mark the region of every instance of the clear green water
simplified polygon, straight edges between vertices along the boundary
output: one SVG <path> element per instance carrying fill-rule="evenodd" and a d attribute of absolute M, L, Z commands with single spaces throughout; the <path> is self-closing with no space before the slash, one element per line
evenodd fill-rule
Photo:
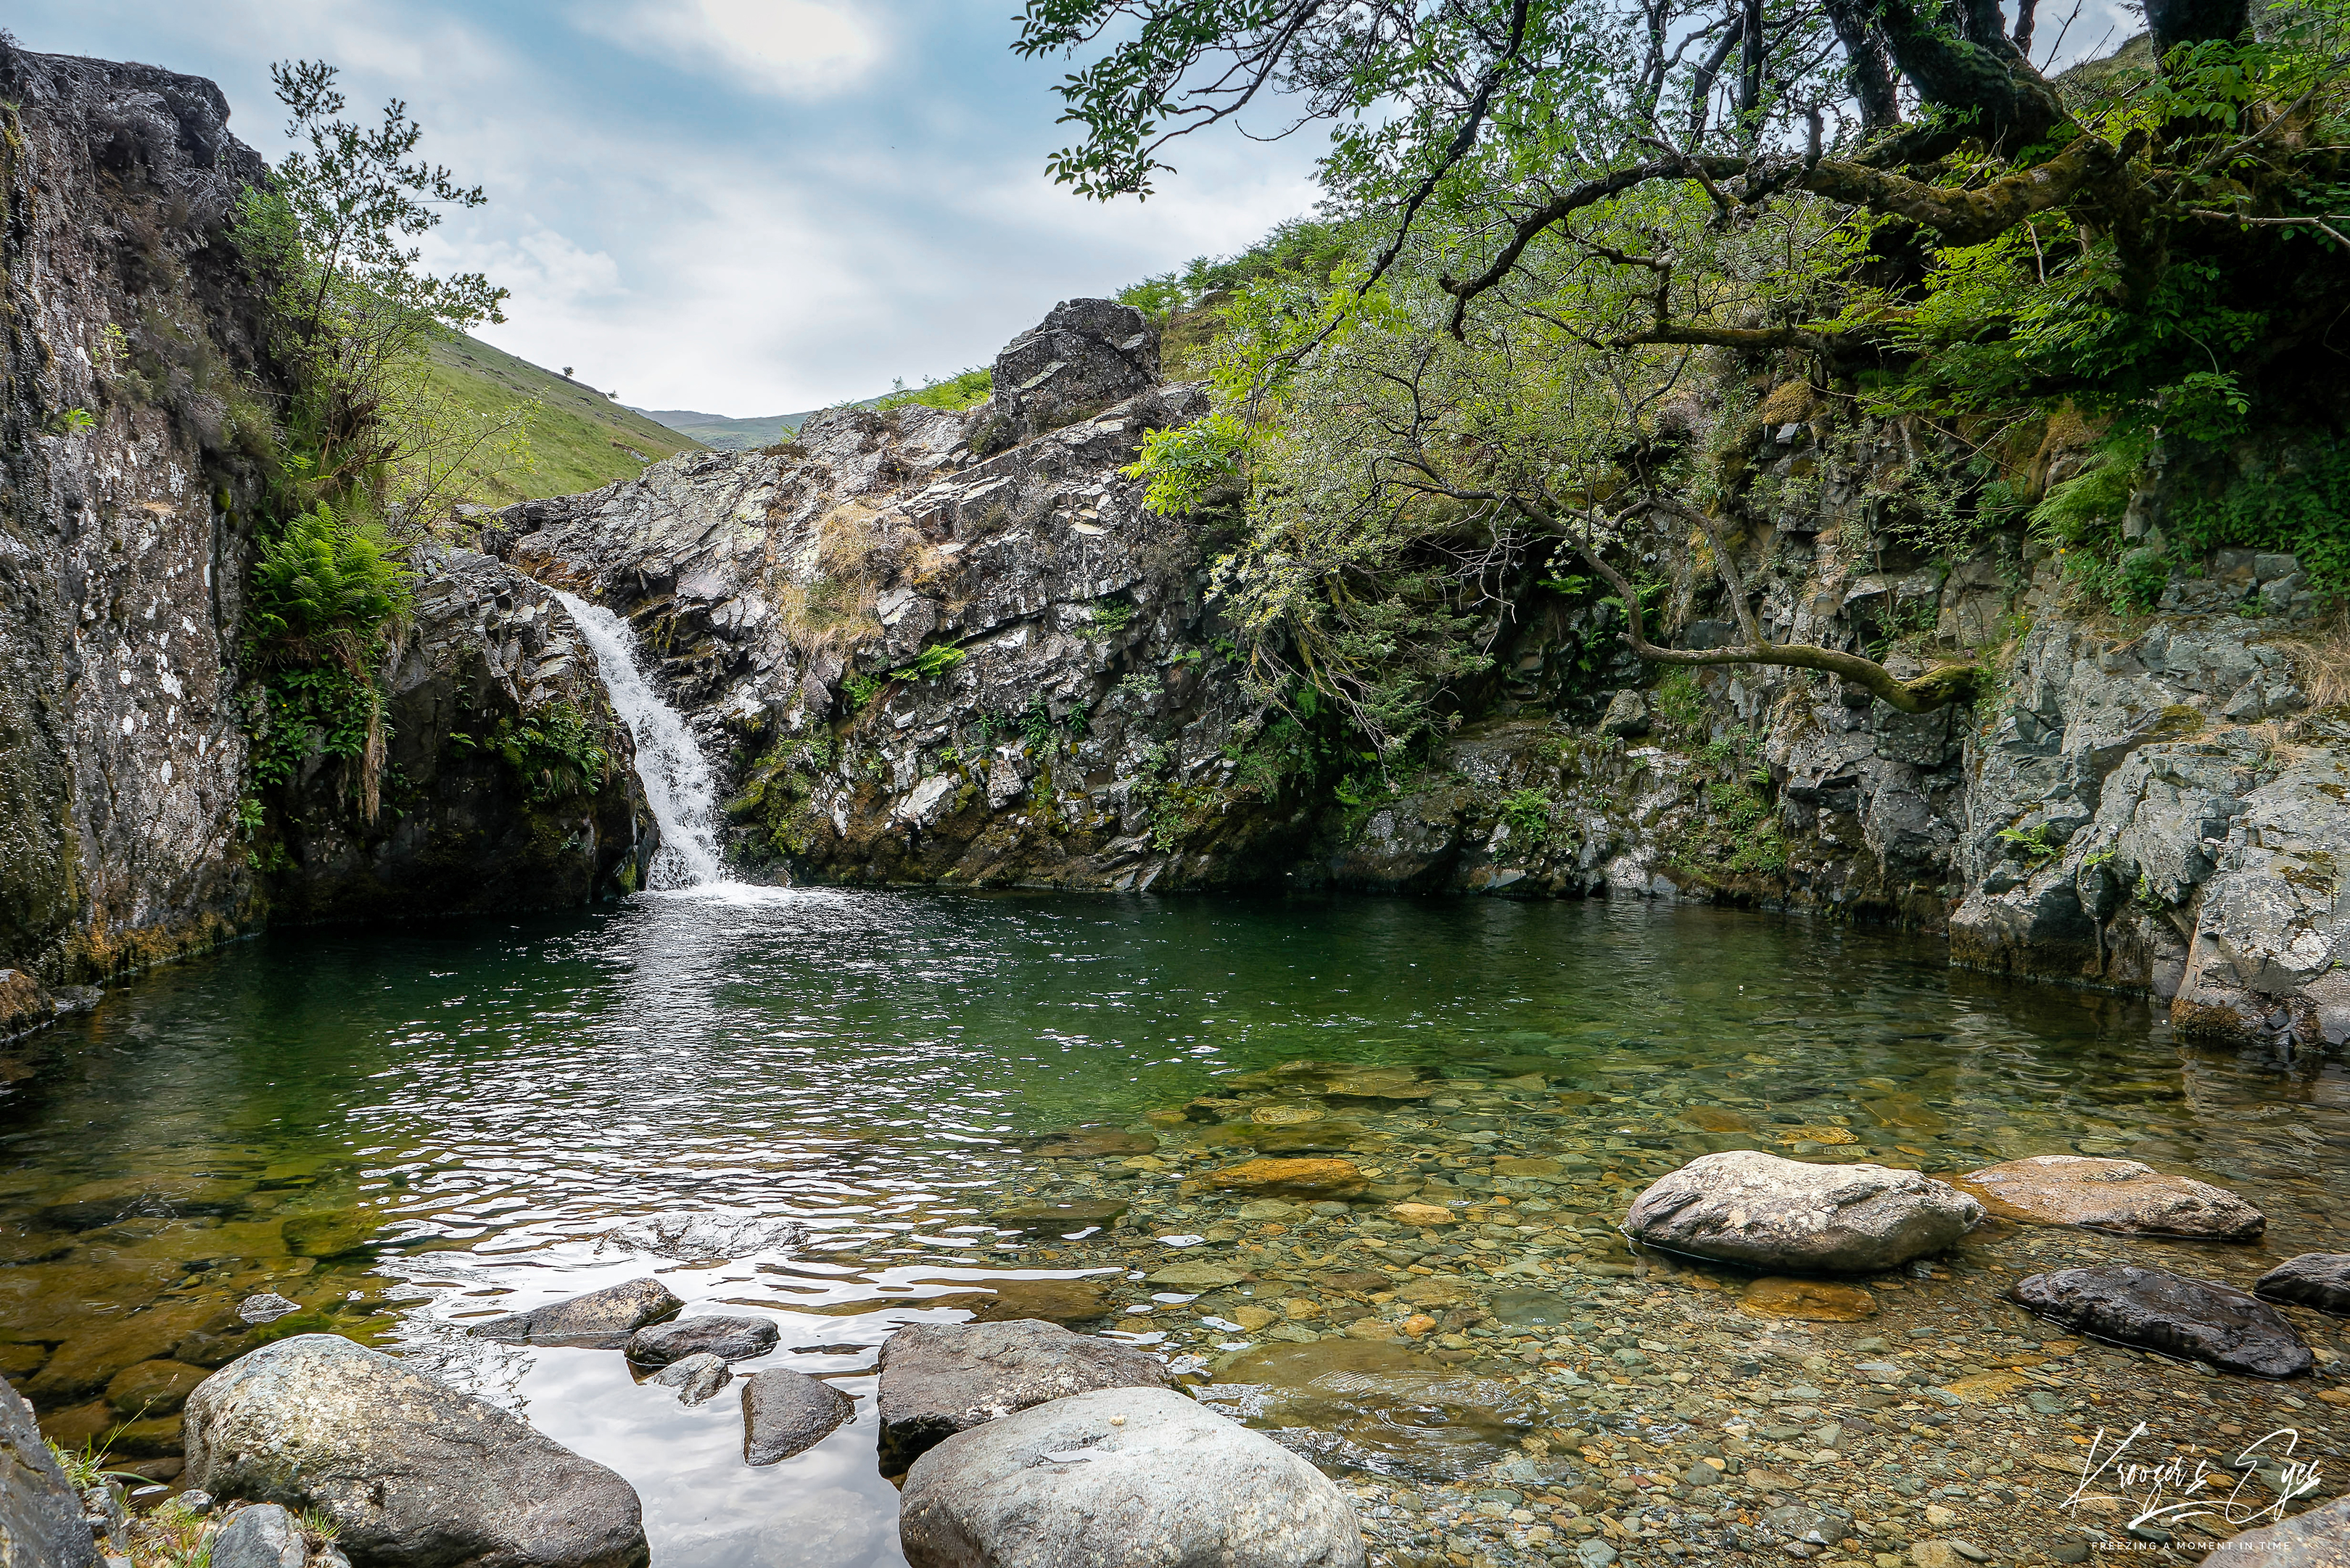
<path fill-rule="evenodd" d="M 1418 1063 L 1462 1080 L 1541 1071 L 1587 1104 L 1528 1133 L 1638 1179 L 1714 1146 L 1673 1114 L 1682 1105 L 1737 1106 L 1756 1124 L 1847 1125 L 1854 1154 L 1947 1170 L 2039 1152 L 2120 1153 L 2227 1182 L 2270 1211 L 2271 1242 L 2243 1261 L 2350 1245 L 2337 1121 L 2350 1096 L 2339 1066 L 2184 1054 L 2141 1003 L 1951 975 L 1938 944 L 1803 921 L 1646 905 L 1112 898 L 741 889 L 649 897 L 592 918 L 438 930 L 273 935 L 137 981 L 0 1063 L 0 1355 L 57 1432 L 76 1439 L 120 1419 L 76 1366 L 109 1366 L 80 1342 L 154 1324 L 161 1345 L 256 1289 L 277 1289 L 348 1331 L 421 1356 L 636 1482 L 662 1565 L 894 1563 L 894 1495 L 872 1467 L 871 1348 L 918 1306 L 820 1314 L 920 1280 L 1055 1272 L 979 1221 L 1002 1194 L 1038 1181 L 1020 1136 L 1177 1107 L 1225 1075 L 1301 1058 Z M 463 1321 L 656 1271 L 689 1302 L 738 1302 L 785 1324 L 775 1363 L 829 1376 L 860 1399 L 860 1421 L 805 1456 L 766 1470 L 743 1468 L 733 1395 L 689 1411 L 608 1353 L 492 1348 L 458 1332 Z M 616 1225 L 687 1213 L 769 1223 L 701 1259 L 614 1241 Z M 373 1251 L 322 1260 L 287 1255 L 300 1220 L 372 1237 Z M 170 1451 L 169 1420 L 150 1419 L 123 1451 Z"/>

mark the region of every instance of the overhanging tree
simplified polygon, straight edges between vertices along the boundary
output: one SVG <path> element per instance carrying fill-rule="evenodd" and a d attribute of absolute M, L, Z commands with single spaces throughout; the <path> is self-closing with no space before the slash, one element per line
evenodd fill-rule
<path fill-rule="evenodd" d="M 1082 57 L 1060 92 L 1082 139 L 1051 160 L 1054 175 L 1093 196 L 1148 195 L 1180 137 L 1270 111 L 1292 116 L 1259 131 L 1334 123 L 1325 188 L 1341 212 L 1384 220 L 1388 236 L 1336 298 L 1296 305 L 1232 389 L 1261 414 L 1273 389 L 1352 335 L 1449 336 L 1482 373 L 1531 350 L 1523 324 L 1545 317 L 1601 388 L 1644 386 L 1690 349 L 1777 355 L 1833 387 L 1869 375 L 1878 404 L 1925 418 L 2017 417 L 2070 402 L 2130 431 L 2216 444 L 2242 435 L 2259 405 L 2288 409 L 2345 306 L 2342 0 L 2278 9 L 2260 38 L 2243 0 L 2158 0 L 2148 11 L 2158 68 L 2088 92 L 2061 89 L 2031 63 L 2034 1 L 1958 0 L 1939 9 L 1886 0 L 1028 0 L 1020 49 Z M 1624 589 L 1608 546 L 1637 516 L 1719 519 L 1687 499 L 1696 474 L 1626 456 L 1658 450 L 1652 408 L 1618 397 L 1602 458 L 1503 464 L 1463 413 L 1473 395 L 1353 432 L 1388 463 L 1348 504 L 1390 508 L 1373 538 L 1460 551 L 1464 516 L 1491 532 L 1505 519 L 1560 536 Z M 1947 672 L 1907 684 L 1852 654 L 1768 647 L 1744 607 L 1733 551 L 1712 548 L 1747 639 L 1702 659 L 1826 668 L 1906 708 L 1964 698 L 1967 682 Z M 1722 236 L 1752 231 L 1769 214 L 1794 214 L 1838 244 L 1793 287 L 1724 270 Z M 1358 559 L 1305 595 L 1295 585 L 1271 599 L 1305 640 L 1374 580 Z M 1369 406 L 1386 367 L 1344 386 L 1319 379 L 1285 405 L 1290 420 L 1316 397 Z M 1310 552 L 1233 565 L 1230 581 L 1295 575 Z M 1700 661 L 1648 642 L 1634 614 L 1627 629 L 1644 658 Z"/>

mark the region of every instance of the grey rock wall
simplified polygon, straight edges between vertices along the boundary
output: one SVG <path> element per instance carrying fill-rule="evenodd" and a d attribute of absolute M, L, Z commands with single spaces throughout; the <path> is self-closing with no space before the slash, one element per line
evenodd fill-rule
<path fill-rule="evenodd" d="M 227 103 L 210 82 L 151 67 L 39 55 L 0 43 L 0 90 L 9 133 L 0 140 L 0 268 L 7 314 L 0 334 L 0 953 L 55 981 L 91 978 L 217 940 L 246 918 L 252 881 L 229 846 L 245 752 L 234 709 L 234 636 L 259 468 L 240 442 L 246 389 L 272 376 L 255 328 L 256 302 L 225 237 L 239 190 L 262 175 L 261 161 L 227 133 Z"/>
<path fill-rule="evenodd" d="M 667 696 L 693 718 L 706 750 L 730 779 L 737 859 L 828 879 L 1165 888 L 1263 879 L 1284 870 L 1257 851 L 1301 829 L 1304 816 L 1275 790 L 1236 795 L 1228 743 L 1257 713 L 1221 655 L 1200 589 L 1204 547 L 1195 526 L 1147 512 L 1140 482 L 1124 476 L 1147 430 L 1183 422 L 1206 408 L 1198 388 L 1130 388 L 1156 367 L 1155 346 L 1138 311 L 1081 300 L 1006 348 L 996 384 L 1017 389 L 1013 360 L 1043 353 L 1080 321 L 1097 329 L 1055 349 L 1053 429 L 983 457 L 973 438 L 1005 414 L 998 403 L 962 415 L 922 408 L 837 410 L 810 418 L 795 441 L 760 452 L 683 455 L 593 494 L 521 504 L 504 514 L 490 547 L 542 580 L 574 587 L 629 617 Z"/>

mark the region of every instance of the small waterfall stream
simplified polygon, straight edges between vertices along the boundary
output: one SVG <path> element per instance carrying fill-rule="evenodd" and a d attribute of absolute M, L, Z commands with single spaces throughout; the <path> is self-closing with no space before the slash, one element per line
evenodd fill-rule
<path fill-rule="evenodd" d="M 616 613 L 564 592 L 556 595 L 574 618 L 597 657 L 613 705 L 635 742 L 637 771 L 663 839 L 649 870 L 648 888 L 660 890 L 706 886 L 726 880 L 716 837 L 720 814 L 710 767 L 681 715 L 655 692 L 638 663 L 633 629 Z"/>

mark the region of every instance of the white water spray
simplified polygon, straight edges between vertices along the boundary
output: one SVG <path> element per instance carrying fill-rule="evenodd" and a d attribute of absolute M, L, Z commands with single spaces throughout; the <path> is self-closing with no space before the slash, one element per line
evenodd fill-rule
<path fill-rule="evenodd" d="M 598 659 L 612 704 L 634 740 L 637 770 L 663 840 L 648 873 L 648 888 L 658 890 L 707 886 L 725 880 L 716 837 L 720 813 L 709 765 L 683 719 L 650 687 L 638 663 L 633 628 L 614 612 L 566 593 L 557 593 Z"/>

